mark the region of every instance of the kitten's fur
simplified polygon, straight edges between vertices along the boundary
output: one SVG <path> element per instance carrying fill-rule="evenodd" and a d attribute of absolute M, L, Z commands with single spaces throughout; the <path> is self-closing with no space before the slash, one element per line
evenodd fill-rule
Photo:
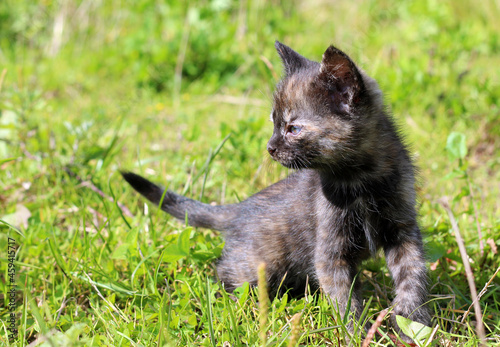
<path fill-rule="evenodd" d="M 382 95 L 376 82 L 357 67 L 346 54 L 331 45 L 325 52 L 321 63 L 310 61 L 283 44 L 276 42 L 276 48 L 284 64 L 285 76 L 276 88 L 271 116 L 274 123 L 274 132 L 268 143 L 268 150 L 274 160 L 289 168 L 299 169 L 286 179 L 276 183 L 238 204 L 219 206 L 207 205 L 167 191 L 160 208 L 182 221 L 187 213 L 189 225 L 225 231 L 226 244 L 218 266 L 218 275 L 228 292 L 248 281 L 252 286 L 257 284 L 257 266 L 262 262 L 266 263 L 269 286 L 274 295 L 281 286 L 295 293 L 303 292 L 307 282 L 313 289 L 320 288 L 338 304 L 341 311 L 345 311 L 352 282 L 358 271 L 358 265 L 382 247 L 395 284 L 394 313 L 428 325 L 430 316 L 424 304 L 427 296 L 427 279 L 422 240 L 416 218 L 414 180 L 414 168 L 392 120 L 384 110 Z M 124 178 L 139 192 L 155 204 L 162 201 L 163 190 L 146 179 L 131 173 L 123 173 Z M 362 299 L 356 284 L 351 306 L 357 317 L 362 311 Z"/>

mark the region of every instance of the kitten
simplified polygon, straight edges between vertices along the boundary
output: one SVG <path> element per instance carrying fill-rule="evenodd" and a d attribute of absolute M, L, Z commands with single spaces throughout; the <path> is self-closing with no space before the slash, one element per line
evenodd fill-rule
<path fill-rule="evenodd" d="M 287 289 L 293 294 L 303 293 L 307 284 L 313 289 L 320 288 L 331 297 L 341 313 L 345 312 L 351 287 L 361 262 L 382 248 L 395 285 L 394 315 L 400 315 L 428 325 L 431 318 L 425 304 L 427 293 L 427 276 L 421 235 L 416 218 L 414 180 L 414 166 L 393 122 L 385 111 L 381 92 L 376 82 L 357 67 L 346 54 L 331 45 L 325 52 L 320 63 L 311 61 L 277 41 L 275 45 L 284 65 L 285 75 L 276 88 L 271 116 L 274 123 L 274 132 L 267 145 L 271 157 L 286 167 L 298 170 L 287 178 L 264 189 L 241 203 L 219 206 L 207 205 L 162 189 L 134 173 L 121 173 L 133 188 L 154 203 L 159 204 L 164 211 L 183 221 L 187 215 L 189 225 L 225 231 L 226 245 L 217 266 L 218 276 L 229 292 L 246 282 L 257 285 L 257 265 L 265 261 L 271 296 Z M 358 318 L 363 309 L 357 282 L 352 295 L 351 308 Z"/>

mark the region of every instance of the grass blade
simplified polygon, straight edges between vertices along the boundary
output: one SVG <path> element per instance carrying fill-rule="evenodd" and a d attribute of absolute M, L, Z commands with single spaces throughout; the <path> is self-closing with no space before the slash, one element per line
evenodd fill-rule
<path fill-rule="evenodd" d="M 216 347 L 215 337 L 213 323 L 213 316 L 211 300 L 210 280 L 207 276 L 206 280 L 206 284 L 207 304 L 208 322 L 210 335 L 210 339 L 213 347 Z"/>

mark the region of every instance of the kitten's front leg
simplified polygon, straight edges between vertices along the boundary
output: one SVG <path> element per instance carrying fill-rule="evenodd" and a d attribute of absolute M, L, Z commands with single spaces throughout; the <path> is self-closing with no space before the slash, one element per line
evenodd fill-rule
<path fill-rule="evenodd" d="M 357 272 L 357 261 L 356 256 L 348 252 L 351 248 L 347 241 L 331 235 L 327 235 L 327 237 L 322 239 L 318 239 L 315 254 L 315 268 L 321 289 L 330 296 L 334 306 L 338 310 L 341 317 L 345 314 L 352 284 Z M 359 285 L 355 285 L 352 293 L 350 309 L 358 320 L 363 310 L 361 297 L 359 291 Z M 350 323 L 349 327 L 352 331 L 352 326 Z"/>
<path fill-rule="evenodd" d="M 424 305 L 427 299 L 427 274 L 421 237 L 417 226 L 407 230 L 400 230 L 398 236 L 384 247 L 387 265 L 392 275 L 395 287 L 394 312 L 392 318 L 392 324 L 398 331 L 399 329 L 395 321 L 395 315 L 400 315 L 426 325 L 430 325 L 430 316 L 428 308 Z"/>

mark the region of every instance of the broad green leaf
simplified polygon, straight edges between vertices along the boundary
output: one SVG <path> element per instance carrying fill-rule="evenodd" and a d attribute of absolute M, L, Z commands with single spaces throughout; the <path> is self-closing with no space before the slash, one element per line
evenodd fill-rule
<path fill-rule="evenodd" d="M 456 178 L 465 178 L 466 176 L 466 172 L 460 169 L 455 169 L 440 179 L 443 180 L 448 180 Z"/>
<path fill-rule="evenodd" d="M 400 315 L 396 315 L 396 319 L 398 326 L 402 329 L 403 333 L 415 340 L 415 342 L 420 345 L 426 341 L 429 337 L 432 332 L 432 328 L 428 327 L 421 323 L 413 321 Z"/>
<path fill-rule="evenodd" d="M 197 250 L 192 253 L 192 258 L 201 262 L 206 262 L 217 257 L 214 256 L 214 252 L 211 250 Z"/>
<path fill-rule="evenodd" d="M 444 255 L 445 255 L 447 250 L 445 246 L 442 244 L 434 241 L 430 241 L 432 242 L 427 243 L 425 247 L 427 252 L 428 260 L 432 263 L 436 262 L 439 259 Z"/>
<path fill-rule="evenodd" d="M 281 303 L 279 307 L 278 308 L 275 313 L 277 314 L 281 312 L 286 308 L 288 301 L 288 294 L 285 293 L 281 299 Z"/>
<path fill-rule="evenodd" d="M 188 227 L 180 233 L 177 240 L 177 244 L 179 252 L 186 256 L 189 255 L 190 246 L 189 239 L 190 241 L 190 236 L 192 229 L 191 227 Z"/>
<path fill-rule="evenodd" d="M 448 135 L 447 141 L 446 148 L 452 160 L 460 159 L 464 159 L 467 154 L 466 137 L 464 133 L 453 132 Z"/>
<path fill-rule="evenodd" d="M 233 292 L 236 297 L 238 297 L 238 302 L 241 306 L 247 300 L 249 293 L 249 291 L 250 287 L 248 282 L 244 282 L 241 286 L 235 289 L 234 292 Z"/>
<path fill-rule="evenodd" d="M 202 244 L 198 245 L 201 249 L 196 250 L 191 253 L 192 257 L 197 260 L 202 262 L 206 262 L 213 259 L 219 258 L 222 253 L 224 243 L 222 243 L 211 249 L 206 249 L 206 246 Z"/>
<path fill-rule="evenodd" d="M 171 244 L 166 247 L 164 253 L 163 261 L 168 262 L 174 262 L 187 256 L 186 255 L 186 254 L 180 250 L 178 244 Z"/>
<path fill-rule="evenodd" d="M 132 229 L 134 230 L 130 230 L 127 234 L 125 243 L 131 245 L 129 244 L 133 244 L 135 245 L 137 240 L 138 230 L 136 229 Z"/>
<path fill-rule="evenodd" d="M 115 249 L 111 255 L 111 258 L 114 259 L 127 259 L 129 244 L 126 243 L 119 246 Z"/>

